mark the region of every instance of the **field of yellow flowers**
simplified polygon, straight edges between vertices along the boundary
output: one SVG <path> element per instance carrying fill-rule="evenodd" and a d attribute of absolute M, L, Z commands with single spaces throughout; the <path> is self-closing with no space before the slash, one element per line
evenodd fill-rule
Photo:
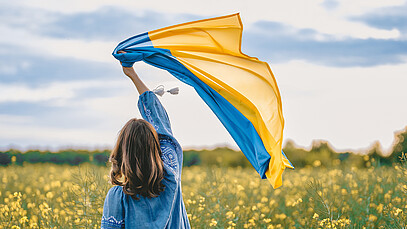
<path fill-rule="evenodd" d="M 283 176 L 283 186 L 274 191 L 267 180 L 261 180 L 253 168 L 228 168 L 197 166 L 193 167 L 184 167 L 182 176 L 182 189 L 189 220 L 193 228 L 397 228 L 407 228 L 407 171 L 405 166 L 383 167 L 370 167 L 366 169 L 350 168 L 338 166 L 334 168 L 322 168 L 315 162 L 314 166 L 293 170 L 286 170 Z M 0 167 L 0 228 L 99 228 L 105 195 L 111 186 L 107 181 L 109 168 L 85 164 L 77 166 L 46 164 L 26 164 L 22 166 L 13 165 L 6 167 Z"/>

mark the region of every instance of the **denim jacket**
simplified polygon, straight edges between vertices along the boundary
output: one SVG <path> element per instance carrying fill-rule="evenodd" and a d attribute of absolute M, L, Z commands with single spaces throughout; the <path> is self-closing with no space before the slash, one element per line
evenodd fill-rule
<path fill-rule="evenodd" d="M 162 182 L 165 186 L 164 190 L 158 197 L 148 198 L 140 196 L 140 200 L 135 200 L 130 196 L 124 193 L 122 186 L 114 186 L 108 190 L 104 203 L 103 214 L 101 222 L 101 228 L 124 228 L 128 229 L 143 228 L 190 228 L 190 226 L 182 196 L 181 183 L 181 175 L 183 156 L 181 147 L 177 141 L 173 136 L 168 116 L 165 110 L 155 94 L 151 91 L 146 91 L 139 96 L 138 107 L 143 118 L 153 125 L 159 136 L 165 175 Z"/>

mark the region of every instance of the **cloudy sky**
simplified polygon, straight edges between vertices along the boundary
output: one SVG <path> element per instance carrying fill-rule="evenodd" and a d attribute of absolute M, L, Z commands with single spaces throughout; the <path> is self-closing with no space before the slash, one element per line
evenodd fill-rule
<path fill-rule="evenodd" d="M 392 146 L 395 131 L 403 129 L 407 124 L 406 90 L 407 78 L 407 1 L 397 0 L 374 0 L 366 1 L 344 0 L 298 0 L 276 1 L 219 0 L 193 1 L 180 0 L 166 1 L 118 1 L 90 0 L 50 1 L 1 1 L 0 9 L 0 149 L 7 149 L 11 147 L 51 149 L 72 147 L 79 148 L 97 148 L 112 147 L 118 132 L 125 122 L 132 117 L 140 117 L 137 107 L 138 94 L 128 78 L 122 75 L 120 64 L 110 55 L 118 43 L 132 35 L 179 23 L 240 12 L 244 26 L 242 51 L 251 56 L 255 56 L 269 63 L 275 75 L 282 97 L 285 121 L 284 138 L 293 140 L 300 146 L 308 147 L 315 138 L 329 141 L 336 150 L 359 150 L 368 147 L 378 139 L 386 151 Z M 151 89 L 161 84 L 168 88 L 180 86 L 180 94 L 176 96 L 165 94 L 161 99 L 169 114 L 175 136 L 185 148 L 211 147 L 221 145 L 237 147 L 222 125 L 189 86 L 183 85 L 166 72 L 156 69 L 143 63 L 136 63 L 135 67 L 140 76 Z"/>

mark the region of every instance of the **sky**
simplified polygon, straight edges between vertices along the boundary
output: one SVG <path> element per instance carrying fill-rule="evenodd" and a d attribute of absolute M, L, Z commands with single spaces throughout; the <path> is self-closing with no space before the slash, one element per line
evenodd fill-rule
<path fill-rule="evenodd" d="M 338 151 L 364 151 L 376 141 L 381 143 L 384 151 L 391 149 L 395 132 L 404 129 L 407 125 L 406 89 L 407 80 L 407 0 L 340 1 L 330 0 L 244 1 L 240 0 L 208 1 L 175 0 L 171 1 L 115 1 L 93 0 L 81 1 L 18 0 L 0 2 L 0 149 L 42 149 L 77 148 L 94 149 L 113 148 L 118 132 L 128 119 L 141 116 L 137 109 L 138 94 L 131 82 L 122 72 L 120 64 L 110 55 L 118 43 L 128 37 L 152 30 L 189 21 L 231 14 L 239 12 L 244 25 L 242 51 L 246 54 L 268 62 L 275 76 L 282 98 L 285 123 L 284 132 L 284 142 L 291 139 L 300 147 L 310 147 L 314 140 L 327 140 Z M 184 148 L 211 148 L 219 146 L 238 148 L 224 127 L 192 88 L 178 81 L 168 73 L 142 63 L 136 63 L 133 67 L 151 90 L 162 84 L 165 88 L 180 87 L 179 95 L 166 94 L 160 98 L 169 115 L 174 135 Z"/>

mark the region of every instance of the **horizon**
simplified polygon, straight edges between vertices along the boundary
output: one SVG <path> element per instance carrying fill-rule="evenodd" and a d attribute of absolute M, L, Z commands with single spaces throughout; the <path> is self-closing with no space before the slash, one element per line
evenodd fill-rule
<path fill-rule="evenodd" d="M 387 149 L 382 146 L 379 141 L 376 141 L 369 145 L 369 146 L 356 149 L 338 149 L 333 146 L 329 141 L 322 139 L 315 139 L 307 146 L 298 145 L 293 139 L 285 139 L 283 146 L 283 150 L 288 142 L 293 143 L 295 148 L 300 149 L 307 150 L 307 151 L 311 150 L 314 144 L 322 143 L 326 143 L 336 153 L 351 153 L 363 155 L 367 155 L 368 151 L 378 142 L 383 156 L 390 156 L 392 152 L 395 142 Z M 46 146 L 29 146 L 23 147 L 16 145 L 10 145 L 6 147 L 0 146 L 0 151 L 17 150 L 23 152 L 34 150 L 54 152 L 66 150 L 76 150 L 95 151 L 112 150 L 114 145 L 95 146 L 89 147 L 90 146 L 69 145 L 52 147 Z M 241 152 L 239 147 L 220 143 L 215 145 L 205 146 L 182 146 L 183 151 L 191 151 L 189 150 L 203 151 L 207 150 L 209 151 L 214 150 L 220 148 L 225 148 Z"/>

